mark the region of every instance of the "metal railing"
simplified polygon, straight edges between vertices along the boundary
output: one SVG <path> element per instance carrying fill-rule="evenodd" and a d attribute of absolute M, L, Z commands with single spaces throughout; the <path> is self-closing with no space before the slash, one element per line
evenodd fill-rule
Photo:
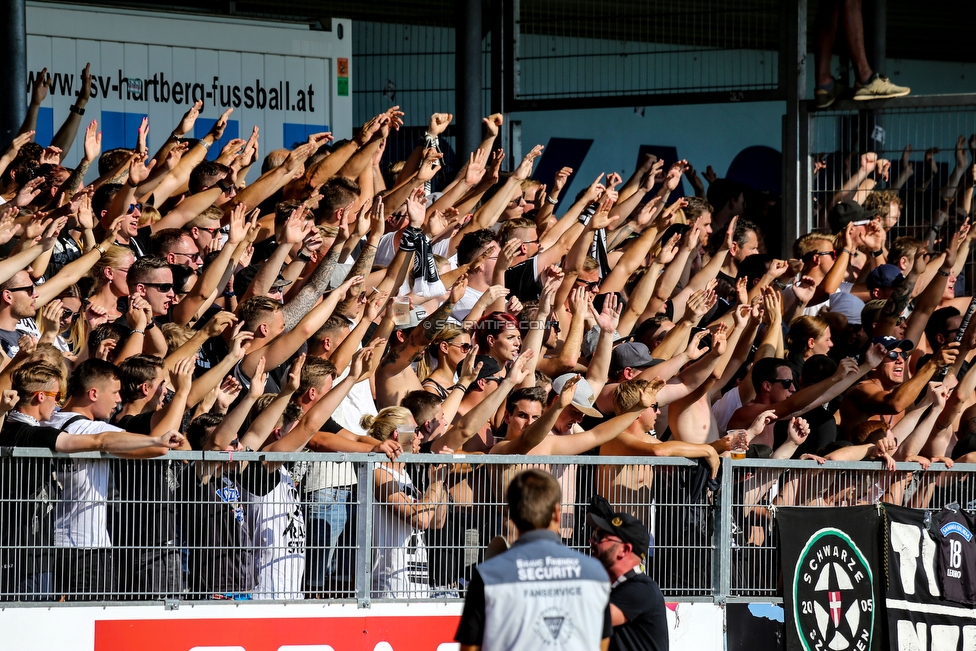
<path fill-rule="evenodd" d="M 0 595 L 3 605 L 50 605 L 54 602 L 120 602 L 224 600 L 290 601 L 302 599 L 350 600 L 364 607 L 373 601 L 446 601 L 462 599 L 473 568 L 484 559 L 486 548 L 514 534 L 504 507 L 504 492 L 513 474 L 532 466 L 552 471 L 563 488 L 561 534 L 566 544 L 588 552 L 587 506 L 595 493 L 645 522 L 653 538 L 647 568 L 669 600 L 722 602 L 731 599 L 778 601 L 779 562 L 772 518 L 777 506 L 845 506 L 885 499 L 917 508 L 976 503 L 971 466 L 917 474 L 918 464 L 902 464 L 891 474 L 875 463 L 827 463 L 724 460 L 718 483 L 710 481 L 708 468 L 683 459 L 607 457 L 512 457 L 473 455 L 412 455 L 404 464 L 365 454 L 174 453 L 157 460 L 121 460 L 92 454 L 65 456 L 43 450 L 4 449 L 0 461 Z"/>

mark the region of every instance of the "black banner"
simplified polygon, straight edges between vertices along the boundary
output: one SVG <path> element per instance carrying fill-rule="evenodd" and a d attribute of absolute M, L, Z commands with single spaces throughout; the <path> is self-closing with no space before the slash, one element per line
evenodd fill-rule
<path fill-rule="evenodd" d="M 954 517 L 946 511 L 928 513 L 895 506 L 884 505 L 887 521 L 888 583 L 886 603 L 889 635 L 892 649 L 908 649 L 948 651 L 970 651 L 976 648 L 976 611 L 969 605 L 946 598 L 946 591 L 958 600 L 966 599 L 966 590 L 959 590 L 960 579 L 971 588 L 973 566 L 976 562 L 973 553 L 974 542 L 971 523 L 963 517 Z"/>
<path fill-rule="evenodd" d="M 880 515 L 877 506 L 842 508 L 779 508 L 776 517 L 780 541 L 787 642 L 787 651 L 879 651 L 885 648 L 883 611 L 878 610 L 882 603 L 878 559 Z"/>

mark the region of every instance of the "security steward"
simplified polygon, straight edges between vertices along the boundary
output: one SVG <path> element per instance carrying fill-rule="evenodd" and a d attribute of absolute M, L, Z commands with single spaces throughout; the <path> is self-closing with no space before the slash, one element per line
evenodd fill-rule
<path fill-rule="evenodd" d="M 629 513 L 615 513 L 606 499 L 598 495 L 592 499 L 587 516 L 592 529 L 590 540 L 591 552 L 602 564 L 611 579 L 610 609 L 613 627 L 613 633 L 609 647 L 610 651 L 667 651 L 670 647 L 665 602 L 658 584 L 643 572 L 642 566 L 649 550 L 650 536 L 644 524 Z"/>
<path fill-rule="evenodd" d="M 537 651 L 548 647 L 562 651 L 605 651 L 609 648 L 611 629 L 609 603 L 610 583 L 604 570 L 598 562 L 563 545 L 559 536 L 561 491 L 558 482 L 548 473 L 534 469 L 518 474 L 512 481 L 507 492 L 509 515 L 519 531 L 519 537 L 509 550 L 481 564 L 474 572 L 455 639 L 460 645 L 461 651 Z"/>

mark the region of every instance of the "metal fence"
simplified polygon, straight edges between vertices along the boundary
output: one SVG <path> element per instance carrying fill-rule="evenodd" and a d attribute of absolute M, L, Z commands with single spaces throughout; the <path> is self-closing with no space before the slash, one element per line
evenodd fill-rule
<path fill-rule="evenodd" d="M 514 536 L 503 496 L 511 476 L 528 467 L 541 467 L 556 475 L 563 489 L 561 535 L 566 543 L 585 552 L 590 547 L 586 513 L 592 495 L 603 494 L 618 510 L 632 513 L 646 524 L 653 537 L 647 569 L 668 599 L 686 601 L 779 600 L 779 561 L 775 541 L 774 514 L 777 506 L 847 506 L 885 500 L 918 508 L 938 508 L 953 501 L 968 507 L 976 503 L 971 466 L 918 474 L 918 464 L 903 464 L 892 474 L 871 463 L 832 463 L 822 467 L 810 462 L 724 461 L 719 483 L 710 483 L 708 469 L 686 460 L 603 457 L 520 457 L 419 455 L 397 465 L 372 455 L 355 455 L 175 453 L 158 460 L 120 460 L 91 454 L 68 457 L 38 450 L 6 449 L 0 461 L 0 598 L 4 605 L 50 605 L 54 602 L 137 602 L 168 600 L 354 600 L 364 607 L 372 601 L 440 601 L 462 599 L 473 568 L 484 559 L 486 549 Z"/>
<path fill-rule="evenodd" d="M 836 109 L 808 112 L 810 170 L 814 203 L 808 224 L 810 228 L 824 227 L 826 212 L 835 195 L 861 166 L 860 155 L 871 152 L 891 163 L 887 181 L 872 173 L 878 189 L 891 189 L 899 195 L 903 205 L 899 233 L 925 238 L 934 213 L 937 209 L 955 208 L 952 204 L 961 189 L 972 184 L 969 168 L 975 161 L 969 140 L 976 132 L 976 95 L 912 97 L 871 103 L 839 102 Z M 961 137 L 960 154 L 966 158 L 961 167 L 956 159 Z"/>
<path fill-rule="evenodd" d="M 511 57 L 515 75 L 511 97 L 521 110 L 548 107 L 553 99 L 556 108 L 706 101 L 741 101 L 782 98 L 780 78 L 781 4 L 773 0 L 695 0 L 680 3 L 642 0 L 629 0 L 612 4 L 555 0 L 511 0 L 513 32 Z"/>

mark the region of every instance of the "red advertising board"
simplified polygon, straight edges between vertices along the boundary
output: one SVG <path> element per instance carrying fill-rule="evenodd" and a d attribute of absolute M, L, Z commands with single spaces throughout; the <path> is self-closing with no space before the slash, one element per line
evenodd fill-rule
<path fill-rule="evenodd" d="M 175 619 L 103 620 L 95 622 L 95 651 L 248 651 L 435 651 L 444 643 L 452 646 L 459 616 L 439 616 L 375 617 L 352 617 L 225 619 Z"/>

